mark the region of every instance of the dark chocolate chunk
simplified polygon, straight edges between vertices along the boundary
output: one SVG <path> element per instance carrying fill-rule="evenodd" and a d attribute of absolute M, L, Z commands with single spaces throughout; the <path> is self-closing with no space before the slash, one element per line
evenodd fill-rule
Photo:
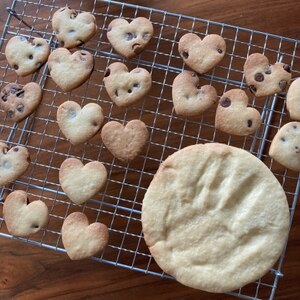
<path fill-rule="evenodd" d="M 7 101 L 7 94 L 4 94 L 2 97 L 2 101 L 5 102 Z"/>
<path fill-rule="evenodd" d="M 128 89 L 128 93 L 132 93 L 132 90 L 130 89 Z"/>
<path fill-rule="evenodd" d="M 225 98 L 221 98 L 220 101 L 220 105 L 223 107 L 229 107 L 231 104 L 231 100 L 227 97 L 223 97 Z"/>
<path fill-rule="evenodd" d="M 254 79 L 256 80 L 254 81 L 261 82 L 264 80 L 264 75 L 261 73 L 256 73 Z"/>
<path fill-rule="evenodd" d="M 3 148 L 2 152 L 4 153 L 2 154 L 7 154 L 8 150 L 8 148 Z"/>
<path fill-rule="evenodd" d="M 118 90 L 115 90 L 115 94 L 118 98 Z"/>
<path fill-rule="evenodd" d="M 252 126 L 252 120 L 248 120 L 247 123 L 247 125 L 250 129 Z"/>
<path fill-rule="evenodd" d="M 291 73 L 291 69 L 289 65 L 288 64 L 284 64 L 283 67 L 283 68 L 286 72 Z"/>
<path fill-rule="evenodd" d="M 186 59 L 189 57 L 189 53 L 187 51 L 183 51 L 182 54 L 183 58 Z"/>
<path fill-rule="evenodd" d="M 72 33 L 76 31 L 73 29 L 71 29 L 67 32 Z"/>
<path fill-rule="evenodd" d="M 281 141 L 285 142 L 287 140 L 283 137 L 281 137 Z"/>
<path fill-rule="evenodd" d="M 139 88 L 140 87 L 139 83 L 134 83 L 133 86 L 135 88 Z"/>
<path fill-rule="evenodd" d="M 20 112 L 23 112 L 24 110 L 24 105 L 22 104 L 18 104 L 20 105 L 17 105 L 16 109 Z"/>
<path fill-rule="evenodd" d="M 217 52 L 220 54 L 224 53 L 223 52 L 223 50 L 219 48 L 218 47 Z"/>
<path fill-rule="evenodd" d="M 72 12 L 70 16 L 70 19 L 75 19 L 77 17 L 77 13 L 76 12 Z"/>
<path fill-rule="evenodd" d="M 14 65 L 13 67 L 16 71 L 17 69 L 18 71 L 19 67 L 18 65 Z"/>
<path fill-rule="evenodd" d="M 25 93 L 26 92 L 22 89 L 20 89 L 20 90 L 16 92 L 16 97 L 21 98 L 23 98 Z"/>
<path fill-rule="evenodd" d="M 29 55 L 28 57 L 31 61 L 33 59 L 33 55 Z"/>
<path fill-rule="evenodd" d="M 126 33 L 124 38 L 125 38 L 126 41 L 130 41 L 131 40 L 135 37 L 133 33 Z"/>
<path fill-rule="evenodd" d="M 19 148 L 18 147 L 14 147 L 12 148 L 14 152 L 18 152 L 19 150 Z"/>

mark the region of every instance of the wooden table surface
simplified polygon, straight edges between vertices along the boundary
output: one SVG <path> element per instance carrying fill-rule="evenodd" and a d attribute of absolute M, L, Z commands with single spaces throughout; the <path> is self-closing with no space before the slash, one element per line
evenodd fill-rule
<path fill-rule="evenodd" d="M 0 299 L 137 299 L 234 299 L 234 297 L 225 295 L 210 294 L 188 288 L 177 283 L 141 273 L 88 260 L 74 262 L 69 260 L 65 254 L 0 237 Z M 127 2 L 148 6 L 177 13 L 189 15 L 226 23 L 234 25 L 285 36 L 300 39 L 300 2 L 296 0 L 275 1 L 269 0 L 265 1 L 255 0 L 243 1 L 237 0 L 225 1 L 227 0 L 201 1 L 191 0 L 187 1 L 159 0 L 145 1 L 132 0 Z M 283 266 L 284 277 L 280 280 L 275 299 L 300 299 L 300 213 L 300 207 L 296 211 L 289 239 L 286 255 Z M 7 14 L 4 8 L 12 3 L 8 0 L 1 0 L 0 5 L 1 30 L 2 30 Z"/>

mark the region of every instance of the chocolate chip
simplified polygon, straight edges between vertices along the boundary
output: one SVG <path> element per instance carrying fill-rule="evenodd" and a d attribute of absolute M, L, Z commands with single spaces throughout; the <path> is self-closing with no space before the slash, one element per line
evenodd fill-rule
<path fill-rule="evenodd" d="M 43 45 L 39 43 L 35 45 L 35 47 L 39 47 Z"/>
<path fill-rule="evenodd" d="M 139 83 L 134 83 L 133 86 L 135 88 L 139 88 L 140 84 L 139 86 Z"/>
<path fill-rule="evenodd" d="M 128 89 L 128 93 L 132 93 L 132 90 L 130 89 Z"/>
<path fill-rule="evenodd" d="M 76 12 L 72 12 L 70 16 L 70 19 L 75 19 L 77 17 L 77 13 Z"/>
<path fill-rule="evenodd" d="M 286 72 L 291 73 L 291 69 L 289 65 L 288 64 L 284 64 L 283 67 L 283 68 Z"/>
<path fill-rule="evenodd" d="M 293 128 L 296 129 L 297 129 L 297 125 L 293 125 Z"/>
<path fill-rule="evenodd" d="M 115 90 L 115 94 L 118 98 L 118 90 Z"/>
<path fill-rule="evenodd" d="M 282 79 L 279 83 L 279 88 L 280 86 L 281 91 L 285 90 L 287 85 L 287 81 L 283 80 Z"/>
<path fill-rule="evenodd" d="M 98 124 L 95 120 L 94 122 L 93 120 L 92 125 L 96 127 L 97 125 L 98 127 Z"/>
<path fill-rule="evenodd" d="M 20 112 L 23 112 L 24 110 L 24 105 L 22 104 L 18 104 L 20 105 L 17 105 L 16 109 Z"/>
<path fill-rule="evenodd" d="M 22 90 L 19 85 L 15 84 L 14 84 L 10 86 L 9 93 L 14 94 L 19 91 Z"/>
<path fill-rule="evenodd" d="M 6 155 L 8 151 L 8 148 L 3 148 L 2 152 L 3 152 L 4 155 Z"/>
<path fill-rule="evenodd" d="M 223 107 L 229 107 L 231 104 L 231 100 L 227 97 L 223 97 L 225 98 L 221 98 L 219 103 L 221 103 L 219 104 Z"/>
<path fill-rule="evenodd" d="M 249 88 L 250 92 L 254 94 L 257 92 L 257 88 L 253 85 L 250 85 Z"/>
<path fill-rule="evenodd" d="M 16 71 L 17 70 L 19 69 L 19 66 L 15 64 L 13 67 Z"/>
<path fill-rule="evenodd" d="M 189 57 L 189 53 L 187 51 L 183 51 L 182 53 L 182 57 L 185 59 L 187 59 Z"/>
<path fill-rule="evenodd" d="M 135 36 L 131 33 L 126 33 L 124 37 L 126 41 L 129 41 L 133 39 L 134 37 Z"/>
<path fill-rule="evenodd" d="M 76 31 L 74 29 L 70 29 L 68 32 L 68 33 L 72 33 Z"/>
<path fill-rule="evenodd" d="M 7 94 L 4 94 L 2 97 L 2 101 L 5 102 L 7 101 Z"/>
<path fill-rule="evenodd" d="M 14 152 L 18 152 L 19 150 L 19 148 L 18 147 L 14 147 L 12 148 Z"/>
<path fill-rule="evenodd" d="M 7 115 L 10 119 L 11 118 L 13 117 L 15 113 L 14 110 L 10 109 L 7 111 Z"/>
<path fill-rule="evenodd" d="M 142 35 L 142 39 L 147 40 L 149 40 L 150 37 L 150 33 L 146 32 L 145 31 Z"/>
<path fill-rule="evenodd" d="M 23 98 L 25 93 L 26 92 L 22 89 L 20 90 L 16 93 L 16 97 L 21 98 Z"/>
<path fill-rule="evenodd" d="M 218 47 L 217 52 L 220 54 L 224 53 L 223 52 L 223 50 L 219 48 Z"/>
<path fill-rule="evenodd" d="M 31 61 L 33 59 L 33 55 L 29 55 L 28 57 Z"/>
<path fill-rule="evenodd" d="M 254 77 L 255 81 L 260 82 L 262 82 L 264 79 L 264 75 L 261 73 L 256 73 Z"/>
<path fill-rule="evenodd" d="M 30 227 L 35 228 L 39 228 L 39 225 L 35 224 L 34 224 Z"/>
<path fill-rule="evenodd" d="M 108 68 L 105 73 L 104 76 L 104 77 L 108 77 L 110 74 L 110 69 Z"/>
<path fill-rule="evenodd" d="M 252 120 L 248 120 L 247 123 L 247 125 L 250 129 L 252 126 Z"/>
<path fill-rule="evenodd" d="M 284 137 L 281 137 L 281 141 L 285 142 L 286 141 Z"/>
<path fill-rule="evenodd" d="M 60 46 L 63 47 L 64 47 L 65 44 L 63 40 L 61 41 L 60 42 Z"/>

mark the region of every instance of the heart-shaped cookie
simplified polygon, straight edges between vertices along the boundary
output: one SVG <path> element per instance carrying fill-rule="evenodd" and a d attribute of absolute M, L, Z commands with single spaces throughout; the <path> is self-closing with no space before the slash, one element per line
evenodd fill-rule
<path fill-rule="evenodd" d="M 74 158 L 67 158 L 61 165 L 59 172 L 59 181 L 63 190 L 70 199 L 75 203 L 79 205 L 85 202 L 91 198 L 101 190 L 105 184 L 107 177 L 107 173 L 106 169 L 102 163 L 98 161 L 94 161 L 90 162 L 85 165 L 78 159 Z"/>
<path fill-rule="evenodd" d="M 6 58 L 10 66 L 13 67 L 16 72 L 19 76 L 25 76 L 33 73 L 45 63 L 49 55 L 50 51 L 50 47 L 46 40 L 39 38 L 35 38 L 32 43 L 28 41 L 25 37 L 21 36 L 15 36 L 9 40 L 6 46 L 5 51 Z"/>
<path fill-rule="evenodd" d="M 176 76 L 173 82 L 172 90 L 172 94 L 173 102 L 175 110 L 178 115 L 187 116 L 195 116 L 201 114 L 214 104 L 217 100 L 217 93 L 214 87 L 207 85 L 201 86 L 199 78 L 195 72 L 185 71 Z"/>
<path fill-rule="evenodd" d="M 37 232 L 43 227 L 47 224 L 48 218 L 48 210 L 47 206 L 43 201 L 39 200 L 34 201 L 29 203 L 26 191 L 16 190 L 8 195 L 5 200 L 3 210 L 4 217 L 6 224 L 8 230 L 10 234 L 17 236 L 21 236 L 25 237 Z"/>
<path fill-rule="evenodd" d="M 193 33 L 187 33 L 180 38 L 178 48 L 179 53 L 182 58 L 187 65 L 192 69 L 201 74 L 202 74 L 208 71 L 218 64 L 223 58 L 225 54 L 226 48 L 226 44 L 224 39 L 220 36 L 216 34 L 211 34 L 204 37 L 203 40 L 197 35 Z"/>
<path fill-rule="evenodd" d="M 74 212 L 69 215 L 65 220 L 63 224 L 61 232 L 62 234 L 62 241 L 66 251 L 71 260 L 78 260 L 88 258 L 96 254 L 104 249 L 108 242 L 109 236 L 108 230 L 105 224 L 97 222 L 90 224 L 85 214 L 78 212 Z"/>
<path fill-rule="evenodd" d="M 300 121 L 300 78 L 297 78 L 297 79 L 293 81 L 288 90 L 286 98 L 286 106 L 289 113 L 291 119 Z"/>
<path fill-rule="evenodd" d="M 50 74 L 55 83 L 65 92 L 70 91 L 78 87 L 86 81 L 90 76 L 93 70 L 94 64 L 94 59 L 92 55 L 87 51 L 83 50 L 78 50 L 72 54 L 70 51 L 65 48 L 58 48 L 51 53 L 48 60 L 48 65 L 50 72 Z"/>
<path fill-rule="evenodd" d="M 129 24 L 127 20 L 121 18 L 115 19 L 109 24 L 107 31 L 107 37 L 113 48 L 121 55 L 127 58 L 130 58 L 140 53 L 146 46 L 149 42 L 152 37 L 153 33 L 153 26 L 151 22 L 147 19 L 143 17 L 139 17 L 134 19 Z"/>
<path fill-rule="evenodd" d="M 289 65 L 282 63 L 276 62 L 274 65 L 270 64 L 268 58 L 262 54 L 258 53 L 252 53 L 247 59 L 244 65 L 244 70 L 245 78 L 246 82 L 249 87 L 250 91 L 257 97 L 264 96 L 272 95 L 272 94 L 285 91 L 291 79 L 291 70 Z"/>
<path fill-rule="evenodd" d="M 57 121 L 60 128 L 62 132 L 70 142 L 71 144 L 75 145 L 80 144 L 85 142 L 94 136 L 98 132 L 101 127 L 104 120 L 102 109 L 98 104 L 94 103 L 89 103 L 82 108 L 81 108 L 79 104 L 73 101 L 66 101 L 58 107 L 57 114 Z"/>
<path fill-rule="evenodd" d="M 152 82 L 151 76 L 148 71 L 142 68 L 136 68 L 129 72 L 127 67 L 122 63 L 117 62 L 110 65 L 107 69 L 104 76 L 104 81 L 105 87 L 109 96 L 114 102 L 118 106 L 128 106 L 140 99 L 149 92 Z"/>
<path fill-rule="evenodd" d="M 132 120 L 124 127 L 122 124 L 115 121 L 111 121 L 105 124 L 102 129 L 101 134 L 102 140 L 104 144 L 107 148 L 112 154 L 114 156 L 121 161 L 127 163 L 131 161 L 135 158 L 141 153 L 147 142 L 149 135 L 146 125 L 142 121 L 138 120 Z"/>
<path fill-rule="evenodd" d="M 25 172 L 28 167 L 30 163 L 30 157 L 27 148 L 20 146 L 15 146 L 8 150 L 8 146 L 4 143 L 0 141 L 0 187 L 10 182 L 15 180 Z"/>
<path fill-rule="evenodd" d="M 251 107 L 247 107 L 248 103 L 248 96 L 243 90 L 239 89 L 232 89 L 223 94 L 224 95 L 220 98 L 215 117 L 215 127 L 220 130 L 229 134 L 241 136 L 245 136 L 254 133 L 259 127 L 261 122 L 260 117 L 260 113 L 255 109 Z"/>
<path fill-rule="evenodd" d="M 73 9 L 66 6 L 60 9 L 54 13 L 52 20 L 52 25 L 53 29 L 56 33 L 56 37 L 63 47 L 68 48 L 72 48 L 80 45 L 90 40 L 95 33 L 97 29 L 97 27 L 95 23 L 96 19 L 92 14 L 88 12 L 84 12 L 78 13 Z"/>
<path fill-rule="evenodd" d="M 275 160 L 287 168 L 295 171 L 300 172 L 300 122 L 289 122 L 279 129 L 279 130 L 272 141 L 269 152 L 269 155 Z"/>
<path fill-rule="evenodd" d="M 38 106 L 42 98 L 42 89 L 38 84 L 34 82 L 30 82 L 23 87 L 20 85 L 15 83 L 11 83 L 5 86 L 2 90 L 0 94 L 0 106 L 6 113 L 8 118 L 10 118 L 15 122 L 20 122 L 33 112 Z"/>

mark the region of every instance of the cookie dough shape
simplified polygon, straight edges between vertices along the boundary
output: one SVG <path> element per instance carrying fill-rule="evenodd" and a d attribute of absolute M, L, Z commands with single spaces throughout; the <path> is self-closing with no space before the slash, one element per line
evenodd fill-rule
<path fill-rule="evenodd" d="M 290 118 L 294 120 L 300 121 L 300 78 L 297 78 L 297 79 L 293 81 L 288 90 L 286 99 L 286 103 L 287 109 L 290 115 Z"/>
<path fill-rule="evenodd" d="M 248 86 L 250 90 L 255 96 L 259 97 L 271 95 L 276 93 L 285 91 L 291 79 L 291 70 L 289 65 L 282 63 L 277 62 L 274 64 L 270 64 L 268 58 L 262 54 L 258 53 L 252 53 L 247 59 L 244 65 L 244 69 L 245 79 Z"/>
<path fill-rule="evenodd" d="M 46 40 L 42 38 L 36 38 L 30 43 L 25 37 L 21 36 L 15 36 L 10 39 L 7 44 L 5 50 L 5 54 L 9 65 L 16 71 L 17 75 L 21 76 L 25 76 L 33 73 L 43 65 L 46 61 L 50 53 L 50 47 Z"/>
<path fill-rule="evenodd" d="M 68 255 L 71 260 L 79 260 L 87 258 L 93 256 L 104 249 L 108 242 L 109 236 L 108 230 L 105 224 L 97 222 L 90 224 L 85 214 L 78 212 L 74 212 L 69 215 L 65 220 L 63 224 L 61 232 L 62 234 L 62 241 L 66 251 Z"/>
<path fill-rule="evenodd" d="M 96 19 L 91 13 L 85 12 L 77 13 L 75 9 L 70 9 L 68 6 L 61 8 L 54 13 L 52 20 L 52 29 L 56 32 L 56 36 L 61 45 L 66 48 L 72 48 L 83 44 L 90 40 L 96 32 L 97 28 L 96 23 L 95 24 Z"/>
<path fill-rule="evenodd" d="M 57 114 L 57 121 L 60 128 L 62 132 L 72 145 L 77 145 L 85 142 L 92 138 L 100 129 L 102 125 L 104 120 L 104 116 L 101 108 L 98 104 L 94 103 L 90 103 L 86 104 L 82 109 L 79 104 L 73 101 L 66 101 L 58 107 Z"/>
<path fill-rule="evenodd" d="M 115 19 L 109 24 L 107 31 L 107 37 L 112 46 L 116 52 L 128 59 L 133 57 L 139 54 L 146 47 L 153 35 L 153 26 L 151 22 L 147 19 L 143 17 L 134 18 L 129 24 L 127 20 L 121 18 Z"/>
<path fill-rule="evenodd" d="M 173 82 L 172 91 L 172 95 L 174 107 L 177 115 L 188 116 L 196 116 L 201 114 L 215 104 L 217 100 L 217 93 L 215 88 L 210 85 L 200 85 L 200 79 L 195 72 L 185 71 L 176 76 Z"/>
<path fill-rule="evenodd" d="M 27 148 L 20 146 L 15 146 L 8 150 L 8 146 L 4 143 L 0 141 L 0 187 L 5 185 L 10 182 L 14 181 L 26 171 L 30 163 L 30 157 Z"/>
<path fill-rule="evenodd" d="M 288 235 L 289 225 L 289 209 L 285 193 L 280 184 L 268 168 L 257 158 L 244 150 L 223 144 L 211 143 L 190 146 L 176 152 L 167 158 L 160 166 L 151 183 L 144 197 L 142 209 L 142 223 L 145 240 L 153 257 L 162 270 L 176 278 L 179 282 L 190 287 L 216 293 L 232 291 L 254 281 L 264 275 L 274 264 L 279 257 L 284 247 Z"/>
<path fill-rule="evenodd" d="M 74 158 L 67 158 L 61 165 L 59 172 L 59 181 L 61 185 L 62 189 L 71 200 L 78 205 L 82 204 L 91 198 L 99 192 L 104 186 L 106 182 L 107 177 L 107 173 L 106 169 L 102 163 L 98 161 L 94 161 L 90 162 L 85 165 L 78 159 Z"/>
<path fill-rule="evenodd" d="M 270 147 L 269 154 L 274 160 L 278 162 L 282 165 L 287 168 L 295 171 L 300 172 L 300 122 L 291 122 L 286 124 L 281 128 L 279 130 L 273 139 Z"/>
<path fill-rule="evenodd" d="M 187 33 L 180 38 L 178 46 L 178 50 L 180 55 L 186 64 L 192 69 L 201 74 L 206 73 L 218 64 L 223 58 L 225 54 L 226 48 L 226 44 L 224 39 L 220 36 L 216 34 L 211 34 L 204 37 L 203 40 L 197 35 L 193 33 Z"/>
<path fill-rule="evenodd" d="M 65 48 L 58 48 L 51 53 L 48 60 L 48 65 L 52 79 L 63 91 L 67 92 L 72 90 L 78 87 L 84 83 L 90 76 L 93 70 L 94 64 L 94 59 L 91 53 L 87 51 L 83 50 L 79 50 L 73 53 Z"/>
<path fill-rule="evenodd" d="M 3 212 L 6 225 L 9 233 L 15 236 L 26 237 L 39 231 L 43 227 L 47 224 L 48 218 L 48 210 L 47 205 L 43 201 L 39 200 L 29 202 L 26 192 L 20 190 L 16 190 L 8 195 L 5 200 L 3 208 Z"/>
<path fill-rule="evenodd" d="M 254 133 L 259 127 L 261 123 L 260 114 L 257 110 L 251 107 L 247 107 L 248 103 L 248 97 L 246 93 L 242 90 L 238 89 L 232 89 L 223 94 L 219 101 L 215 117 L 215 127 L 220 130 L 229 134 L 241 136 L 245 136 Z"/>
<path fill-rule="evenodd" d="M 149 134 L 146 125 L 142 121 L 138 120 L 132 120 L 127 123 L 125 127 L 120 123 L 115 121 L 111 121 L 105 124 L 101 130 L 101 134 L 102 140 L 107 149 L 111 152 L 111 154 L 121 161 L 127 163 L 131 161 L 137 157 L 143 150 L 149 138 Z"/>
<path fill-rule="evenodd" d="M 140 68 L 136 68 L 129 72 L 127 67 L 122 63 L 117 62 L 108 66 L 103 79 L 107 93 L 117 106 L 121 107 L 128 106 L 134 103 L 140 99 L 148 93 L 151 87 L 152 81 L 150 73 L 146 69 Z"/>
<path fill-rule="evenodd" d="M 15 83 L 11 83 L 5 86 L 2 90 L 0 94 L 0 106 L 6 113 L 8 118 L 12 119 L 15 122 L 20 122 L 32 113 L 39 105 L 42 98 L 42 89 L 38 84 L 34 82 L 30 82 L 23 87 L 20 85 Z"/>

